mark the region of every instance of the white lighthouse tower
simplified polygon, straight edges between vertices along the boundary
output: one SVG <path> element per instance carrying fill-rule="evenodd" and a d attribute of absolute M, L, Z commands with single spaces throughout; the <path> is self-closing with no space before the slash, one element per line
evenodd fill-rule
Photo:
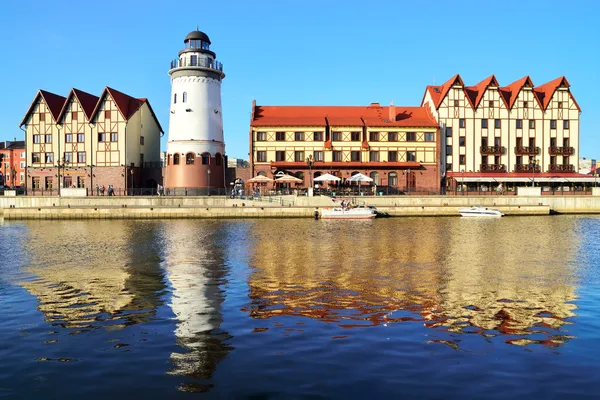
<path fill-rule="evenodd" d="M 225 152 L 222 118 L 221 93 L 221 83 L 225 76 L 222 64 L 216 60 L 216 54 L 210 50 L 211 41 L 205 33 L 197 30 L 189 33 L 184 40 L 185 48 L 180 51 L 178 59 L 171 62 L 170 74 L 172 87 L 170 106 L 170 116 L 167 149 L 167 163 L 164 184 L 165 188 L 174 188 L 176 193 L 178 188 L 185 188 L 193 193 L 204 194 L 209 193 L 209 189 L 224 188 L 225 162 L 224 156 Z"/>

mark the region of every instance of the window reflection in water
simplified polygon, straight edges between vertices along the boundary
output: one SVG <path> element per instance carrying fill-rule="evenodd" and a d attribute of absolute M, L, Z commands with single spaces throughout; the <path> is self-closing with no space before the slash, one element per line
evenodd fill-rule
<path fill-rule="evenodd" d="M 278 229 L 279 221 L 262 221 L 252 226 L 252 273 L 249 279 L 250 300 L 243 310 L 257 320 L 289 316 L 315 319 L 344 328 L 363 328 L 400 323 L 419 323 L 440 333 L 440 338 L 432 340 L 458 347 L 460 339 L 451 339 L 442 332 L 468 333 L 500 338 L 510 344 L 521 345 L 536 343 L 558 346 L 571 337 L 561 329 L 575 315 L 574 260 L 578 243 L 572 229 L 556 227 L 556 219 L 550 227 L 551 218 L 524 218 L 492 221 L 468 221 L 459 218 L 405 219 L 363 221 L 300 221 L 294 229 Z M 277 240 L 272 240 L 273 231 L 278 231 Z M 556 231 L 562 232 L 561 241 L 556 238 Z"/>

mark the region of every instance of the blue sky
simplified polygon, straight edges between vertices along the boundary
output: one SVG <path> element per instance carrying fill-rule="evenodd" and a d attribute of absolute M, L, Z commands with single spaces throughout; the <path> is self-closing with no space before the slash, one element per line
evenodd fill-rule
<path fill-rule="evenodd" d="M 164 129 L 168 130 L 170 87 L 168 72 L 169 63 L 183 46 L 183 38 L 197 26 L 211 37 L 212 46 L 227 75 L 222 88 L 225 138 L 228 156 L 247 158 L 249 121 L 252 99 L 263 105 L 366 105 L 372 102 L 419 105 L 426 85 L 443 82 L 459 72 L 468 86 L 494 73 L 502 86 L 529 74 L 536 86 L 565 74 L 581 107 L 581 156 L 600 158 L 600 138 L 597 120 L 600 115 L 600 97 L 596 92 L 600 69 L 600 3 L 590 0 L 565 2 L 551 1 L 512 1 L 493 2 L 471 1 L 300 1 L 169 1 L 107 0 L 95 2 L 34 0 L 30 1 L 4 1 L 0 7 L 0 77 L 0 140 L 23 138 L 18 125 L 39 88 L 66 96 L 72 86 L 99 96 L 104 86 L 110 86 L 133 96 L 149 98 Z M 166 147 L 166 133 L 161 146 Z"/>

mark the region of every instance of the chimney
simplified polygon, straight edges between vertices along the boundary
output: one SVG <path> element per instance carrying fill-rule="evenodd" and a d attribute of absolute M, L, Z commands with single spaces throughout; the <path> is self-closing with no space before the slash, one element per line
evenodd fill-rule
<path fill-rule="evenodd" d="M 392 100 L 390 107 L 389 105 L 389 115 L 388 117 L 389 121 L 393 122 L 396 121 L 396 109 L 394 104 Z"/>

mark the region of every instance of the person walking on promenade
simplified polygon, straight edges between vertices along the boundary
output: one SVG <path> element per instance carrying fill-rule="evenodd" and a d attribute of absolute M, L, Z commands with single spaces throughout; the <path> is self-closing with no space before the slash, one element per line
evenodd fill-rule
<path fill-rule="evenodd" d="M 100 189 L 98 184 L 95 185 L 96 195 L 99 196 L 100 194 Z"/>

